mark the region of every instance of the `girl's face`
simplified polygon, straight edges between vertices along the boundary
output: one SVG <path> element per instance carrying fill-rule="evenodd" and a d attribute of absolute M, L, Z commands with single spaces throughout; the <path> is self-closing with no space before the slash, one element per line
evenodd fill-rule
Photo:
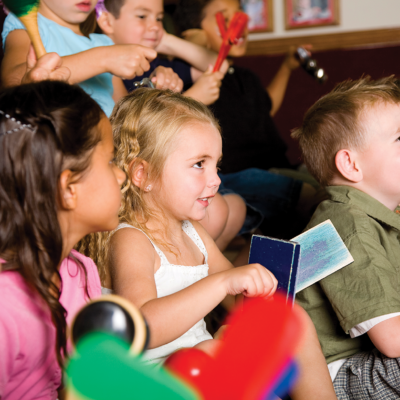
<path fill-rule="evenodd" d="M 146 47 L 155 48 L 160 42 L 163 32 L 163 27 L 162 22 L 164 14 L 162 0 L 126 0 L 125 4 L 121 7 L 119 18 L 117 20 L 110 14 L 110 23 L 112 27 L 111 39 L 117 44 L 138 44 Z"/>
<path fill-rule="evenodd" d="M 180 221 L 190 219 L 197 221 L 204 219 L 208 207 L 216 193 L 221 182 L 217 173 L 217 165 L 222 155 L 222 143 L 221 136 L 218 130 L 210 124 L 196 122 L 183 128 L 176 138 L 176 145 L 172 153 L 167 158 L 161 179 L 161 183 L 154 188 L 153 197 L 158 204 L 167 215 Z"/>
<path fill-rule="evenodd" d="M 204 18 L 201 23 L 201 27 L 207 35 L 208 42 L 212 50 L 218 53 L 222 43 L 222 38 L 219 31 L 215 16 L 218 12 L 222 12 L 225 18 L 225 25 L 228 27 L 234 14 L 238 11 L 241 11 L 239 0 L 214 0 L 207 5 L 204 9 Z M 238 44 L 232 46 L 228 55 L 235 57 L 239 57 L 245 54 L 247 47 L 247 38 L 248 32 L 246 28 L 241 39 L 240 37 Z"/>
<path fill-rule="evenodd" d="M 74 30 L 72 26 L 77 26 L 88 18 L 89 15 L 96 5 L 98 0 L 49 0 L 41 0 L 40 3 L 39 12 L 46 17 L 54 21 L 63 26 L 69 27 Z"/>
<path fill-rule="evenodd" d="M 111 126 L 109 120 L 104 116 L 101 120 L 98 126 L 101 131 L 102 137 L 93 152 L 91 162 L 89 167 L 77 184 L 78 189 L 76 215 L 77 223 L 80 223 L 83 231 L 87 233 L 112 230 L 116 228 L 118 224 L 118 213 L 121 202 L 121 194 L 120 187 L 125 180 L 125 173 L 118 168 L 114 163 L 114 146 Z"/>

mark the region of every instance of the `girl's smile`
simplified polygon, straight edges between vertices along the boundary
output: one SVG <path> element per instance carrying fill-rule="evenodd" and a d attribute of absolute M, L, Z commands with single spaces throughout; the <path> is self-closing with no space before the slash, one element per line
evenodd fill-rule
<path fill-rule="evenodd" d="M 211 202 L 214 197 L 215 196 L 210 196 L 208 197 L 202 198 L 197 200 L 202 206 L 207 207 L 211 204 Z"/>

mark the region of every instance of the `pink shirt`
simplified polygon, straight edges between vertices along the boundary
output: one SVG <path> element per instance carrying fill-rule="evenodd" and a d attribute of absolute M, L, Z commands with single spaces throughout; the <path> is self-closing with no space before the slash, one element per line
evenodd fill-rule
<path fill-rule="evenodd" d="M 55 328 L 52 322 L 50 311 L 45 303 L 37 293 L 30 289 L 20 274 L 13 271 L 0 272 L 0 400 L 57 399 L 57 389 L 61 383 L 62 376 L 57 361 L 55 349 Z M 85 274 L 72 258 L 66 258 L 62 263 L 60 269 L 63 284 L 60 302 L 68 312 L 67 323 L 69 324 L 76 313 L 88 300 L 85 289 Z M 101 286 L 96 266 L 92 260 L 73 250 L 72 254 L 85 266 L 87 273 L 87 281 L 90 298 L 100 297 L 101 293 Z"/>

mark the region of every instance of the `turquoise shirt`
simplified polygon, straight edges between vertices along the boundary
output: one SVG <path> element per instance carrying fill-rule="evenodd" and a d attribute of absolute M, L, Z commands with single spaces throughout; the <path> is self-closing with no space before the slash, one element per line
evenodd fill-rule
<path fill-rule="evenodd" d="M 97 47 L 113 45 L 112 40 L 105 35 L 101 34 L 91 34 L 87 37 L 75 34 L 71 29 L 62 26 L 53 21 L 46 18 L 38 13 L 38 23 L 40 35 L 44 46 L 47 52 L 55 52 L 61 56 L 67 56 Z M 110 116 L 115 103 L 112 98 L 113 93 L 112 76 L 110 73 L 104 73 L 79 83 L 79 84 L 93 99 L 97 101 L 107 116 Z M 5 20 L 2 33 L 3 49 L 5 49 L 6 39 L 10 32 L 17 29 L 26 29 L 14 14 L 10 13 Z"/>

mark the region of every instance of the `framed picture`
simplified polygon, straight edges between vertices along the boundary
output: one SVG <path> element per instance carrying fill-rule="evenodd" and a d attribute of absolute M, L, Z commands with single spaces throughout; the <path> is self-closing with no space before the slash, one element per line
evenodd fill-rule
<path fill-rule="evenodd" d="M 249 20 L 248 27 L 249 32 L 268 32 L 273 31 L 273 11 L 272 4 L 273 0 L 241 0 L 241 5 L 244 12 L 249 16 Z"/>
<path fill-rule="evenodd" d="M 286 29 L 306 28 L 329 25 L 335 25 L 339 24 L 339 0 L 285 0 L 285 23 Z"/>

